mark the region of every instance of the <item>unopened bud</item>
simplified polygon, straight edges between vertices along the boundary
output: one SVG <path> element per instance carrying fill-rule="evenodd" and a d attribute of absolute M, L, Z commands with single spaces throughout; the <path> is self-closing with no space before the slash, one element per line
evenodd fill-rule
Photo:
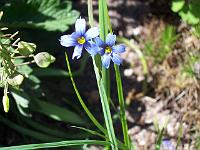
<path fill-rule="evenodd" d="M 18 53 L 24 56 L 27 56 L 33 53 L 33 51 L 34 53 L 36 49 L 36 45 L 34 43 L 30 43 L 22 41 L 18 43 L 18 49 L 16 49 L 20 52 Z"/>
<path fill-rule="evenodd" d="M 6 95 L 4 95 L 2 100 L 3 104 L 4 111 L 7 113 L 9 110 L 9 97 Z"/>
<path fill-rule="evenodd" d="M 55 57 L 54 57 L 48 53 L 46 52 L 42 52 L 38 53 L 38 54 L 34 56 L 34 59 L 36 63 L 39 67 L 44 68 L 48 67 L 49 65 L 55 61 Z"/>
<path fill-rule="evenodd" d="M 21 85 L 24 79 L 24 76 L 20 74 L 16 74 L 12 75 L 12 76 L 8 78 L 8 83 L 13 86 L 17 86 Z"/>

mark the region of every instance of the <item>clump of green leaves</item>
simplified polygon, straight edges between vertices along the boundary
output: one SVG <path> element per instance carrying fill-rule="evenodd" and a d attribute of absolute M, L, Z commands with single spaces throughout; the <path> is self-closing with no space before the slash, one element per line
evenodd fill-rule
<path fill-rule="evenodd" d="M 173 47 L 176 42 L 178 36 L 174 27 L 170 25 L 168 25 L 164 30 L 161 35 L 158 41 L 154 42 L 150 36 L 149 40 L 145 43 L 145 52 L 147 56 L 153 57 L 155 63 L 161 63 L 172 50 Z"/>
<path fill-rule="evenodd" d="M 193 77 L 198 77 L 199 79 L 200 75 L 200 55 L 198 54 L 196 54 L 191 52 L 186 56 L 185 60 L 185 64 L 184 62 L 182 71 L 185 73 L 186 73 L 186 75 Z"/>
<path fill-rule="evenodd" d="M 199 0 L 173 0 L 172 2 L 172 6 L 171 8 L 173 12 L 174 10 L 174 12 L 179 14 L 181 16 L 182 20 L 188 23 L 189 24 L 193 24 L 191 25 L 198 24 L 200 21 L 200 4 Z"/>
<path fill-rule="evenodd" d="M 10 87 L 15 88 L 20 86 L 22 83 L 24 79 L 24 77 L 28 77 L 28 73 L 26 72 L 22 72 L 21 70 L 22 66 L 34 63 L 36 63 L 38 66 L 43 68 L 48 66 L 56 60 L 53 56 L 46 52 L 42 52 L 37 54 L 38 55 L 34 55 L 34 53 L 36 49 L 36 45 L 33 43 L 26 42 L 22 41 L 21 42 L 19 38 L 16 40 L 14 40 L 14 37 L 19 33 L 17 32 L 13 34 L 5 34 L 1 31 L 9 29 L 4 27 L 5 28 L 0 28 L 0 70 L 1 78 L 0 86 L 4 88 L 4 95 L 2 101 L 3 101 L 4 111 L 8 113 L 9 107 L 9 99 L 7 95 L 9 86 Z M 4 12 L 0 12 L 0 18 L 2 17 L 3 13 Z"/>
<path fill-rule="evenodd" d="M 3 25 L 8 27 L 21 28 L 44 29 L 48 31 L 66 31 L 69 27 L 69 25 L 74 24 L 75 20 L 77 19 L 79 15 L 79 11 L 72 10 L 72 5 L 70 1 L 65 0 L 61 2 L 61 0 L 9 0 L 11 1 L 6 1 L 4 5 L 0 9 L 3 10 L 7 17 L 2 19 L 1 26 L 3 26 Z"/>
<path fill-rule="evenodd" d="M 200 23 L 198 24 L 194 26 L 193 26 L 192 30 L 192 34 L 198 38 L 200 38 Z"/>

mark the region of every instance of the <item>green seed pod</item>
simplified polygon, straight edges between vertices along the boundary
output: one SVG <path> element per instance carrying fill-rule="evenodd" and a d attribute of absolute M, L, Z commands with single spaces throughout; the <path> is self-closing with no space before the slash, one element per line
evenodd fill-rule
<path fill-rule="evenodd" d="M 3 104 L 4 111 L 7 113 L 9 110 L 9 97 L 6 95 L 4 95 L 2 100 Z"/>
<path fill-rule="evenodd" d="M 24 76 L 20 74 L 15 73 L 15 74 L 8 78 L 8 80 L 7 80 L 9 84 L 13 86 L 17 86 L 21 85 L 24 79 Z"/>
<path fill-rule="evenodd" d="M 42 52 L 38 53 L 38 54 L 34 56 L 34 59 L 36 63 L 39 67 L 44 68 L 48 67 L 49 65 L 55 61 L 55 57 L 54 57 L 48 53 L 46 52 Z"/>
<path fill-rule="evenodd" d="M 19 53 L 20 54 L 24 56 L 27 56 L 33 53 L 33 51 L 34 53 L 36 49 L 36 45 L 34 43 L 30 43 L 22 41 L 21 40 L 18 44 L 18 48 L 17 49 Z"/>

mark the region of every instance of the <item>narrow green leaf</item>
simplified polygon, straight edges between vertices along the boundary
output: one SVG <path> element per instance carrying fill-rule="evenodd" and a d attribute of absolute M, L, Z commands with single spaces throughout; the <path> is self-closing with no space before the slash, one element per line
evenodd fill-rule
<path fill-rule="evenodd" d="M 98 136 L 102 138 L 106 138 L 104 139 L 108 138 L 106 137 L 105 136 L 101 134 L 96 131 L 88 129 L 83 127 L 71 126 L 71 127 L 79 129 L 91 134 Z"/>
<path fill-rule="evenodd" d="M 62 147 L 77 146 L 86 144 L 91 145 L 101 145 L 105 146 L 109 144 L 108 142 L 96 140 L 73 140 L 69 141 L 64 141 L 48 143 L 32 144 L 26 145 L 14 146 L 8 147 L 4 147 L 0 148 L 0 150 L 31 150 L 35 149 L 50 148 Z"/>
<path fill-rule="evenodd" d="M 159 132 L 158 137 L 156 143 L 156 150 L 160 150 L 162 142 L 162 140 L 164 132 L 165 129 L 163 127 L 162 130 Z"/>
<path fill-rule="evenodd" d="M 104 115 L 104 119 L 105 121 L 108 134 L 109 139 L 112 144 L 112 146 L 111 144 L 112 150 L 118 150 L 117 143 L 114 130 L 111 114 L 110 110 L 109 103 L 106 93 L 103 81 L 101 78 L 100 83 L 98 86 L 101 99 L 101 102 Z"/>
<path fill-rule="evenodd" d="M 104 42 L 106 41 L 106 37 L 108 33 L 108 12 L 107 7 L 106 0 L 99 0 L 99 16 L 100 32 L 100 37 Z M 110 70 L 105 68 L 106 67 L 102 67 L 102 76 L 104 84 L 104 85 L 106 92 L 108 98 L 110 98 Z"/>
<path fill-rule="evenodd" d="M 9 120 L 1 116 L 0 117 L 0 122 L 1 122 L 13 129 L 22 134 L 33 138 L 39 140 L 48 142 L 46 141 L 58 141 L 62 140 L 62 138 L 58 138 L 54 136 L 50 136 L 45 134 L 43 134 L 40 132 L 34 131 L 30 129 L 25 128 L 13 122 L 12 122 Z"/>
<path fill-rule="evenodd" d="M 176 146 L 176 150 L 178 150 L 178 148 L 181 142 L 181 138 L 183 137 L 183 124 L 181 123 L 179 127 L 178 134 L 178 138 Z"/>
<path fill-rule="evenodd" d="M 125 145 L 126 146 L 130 149 L 131 147 L 130 138 L 128 134 L 128 127 L 126 117 L 125 109 L 125 105 L 123 93 L 122 83 L 119 69 L 119 66 L 115 65 L 114 64 L 116 79 L 117 84 L 118 96 L 120 108 L 120 116 L 122 127 L 124 139 Z"/>
<path fill-rule="evenodd" d="M 79 92 L 73 79 L 73 77 L 70 66 L 68 59 L 68 57 L 66 53 L 65 52 L 66 61 L 70 77 L 71 80 L 75 91 L 79 101 L 86 113 L 91 120 L 97 128 L 105 134 L 106 134 L 106 130 L 104 128 L 96 119 L 92 114 L 85 104 L 81 97 L 80 93 Z"/>

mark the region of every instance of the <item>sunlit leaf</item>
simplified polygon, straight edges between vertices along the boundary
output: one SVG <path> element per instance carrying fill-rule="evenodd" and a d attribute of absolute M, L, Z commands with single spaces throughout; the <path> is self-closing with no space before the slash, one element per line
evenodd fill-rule
<path fill-rule="evenodd" d="M 8 2 L 1 8 L 4 12 L 6 15 L 2 19 L 2 24 L 3 24 L 8 27 L 12 27 L 19 28 L 17 27 L 32 28 L 37 28 L 44 29 L 49 31 L 53 31 L 57 30 L 61 31 L 65 31 L 68 29 L 68 25 L 74 24 L 80 13 L 76 11 L 71 9 L 71 2 L 64 0 L 65 1 L 57 0 L 14 0 L 10 2 Z"/>
<path fill-rule="evenodd" d="M 175 12 L 177 12 L 182 9 L 185 3 L 185 0 L 174 0 L 172 3 L 172 10 Z"/>

